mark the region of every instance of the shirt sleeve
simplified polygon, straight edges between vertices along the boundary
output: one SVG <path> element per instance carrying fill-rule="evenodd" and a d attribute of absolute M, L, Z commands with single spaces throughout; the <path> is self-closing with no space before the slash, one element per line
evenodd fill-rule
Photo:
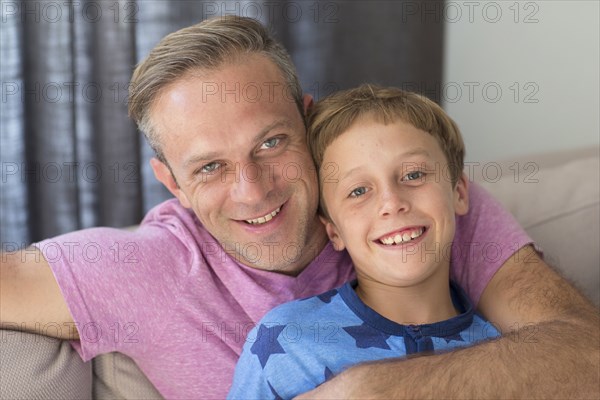
<path fill-rule="evenodd" d="M 80 340 L 72 343 L 83 359 L 87 361 L 99 354 L 114 351 L 119 351 L 130 356 L 142 356 L 168 325 L 170 311 L 177 300 L 177 291 L 184 279 L 189 268 L 191 253 L 183 241 L 163 226 L 155 224 L 142 225 L 136 232 L 110 228 L 92 228 L 63 235 L 34 244 L 41 251 L 51 268 L 79 332 Z"/>
<path fill-rule="evenodd" d="M 273 387 L 269 384 L 267 375 L 264 368 L 260 364 L 256 355 L 251 353 L 251 347 L 254 342 L 247 340 L 245 344 L 241 355 L 236 366 L 232 385 L 227 396 L 227 400 L 250 399 L 273 399 L 280 398 Z M 258 328 L 254 327 L 249 333 L 248 338 L 256 338 L 258 333 Z"/>
<path fill-rule="evenodd" d="M 466 215 L 457 217 L 456 232 L 452 248 L 451 265 L 451 277 L 463 287 L 474 304 L 478 304 L 481 295 L 493 276 L 507 260 L 523 246 L 533 243 L 531 239 L 514 218 L 502 205 L 480 186 L 472 182 L 469 186 L 469 211 Z"/>

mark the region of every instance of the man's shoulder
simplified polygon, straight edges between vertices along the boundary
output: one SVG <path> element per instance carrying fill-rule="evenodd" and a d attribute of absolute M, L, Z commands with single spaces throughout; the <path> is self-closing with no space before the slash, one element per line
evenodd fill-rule
<path fill-rule="evenodd" d="M 154 223 L 157 224 L 179 223 L 192 224 L 201 227 L 201 225 L 192 210 L 184 207 L 181 204 L 177 199 L 169 199 L 158 204 L 149 210 L 141 222 L 141 226 Z"/>
<path fill-rule="evenodd" d="M 183 242 L 191 241 L 195 243 L 213 243 L 218 244 L 216 240 L 212 237 L 199 220 L 193 211 L 182 206 L 180 202 L 176 199 L 169 199 L 157 205 L 147 212 L 139 227 L 139 231 L 144 232 L 154 229 L 160 229 L 168 231 L 173 234 L 173 238 Z"/>
<path fill-rule="evenodd" d="M 32 244 L 41 250 L 45 258 L 54 270 L 66 269 L 73 271 L 81 271 L 82 276 L 87 276 L 97 270 L 103 277 L 110 277 L 109 270 L 120 275 L 130 269 L 122 267 L 136 266 L 133 270 L 139 272 L 144 271 L 148 274 L 152 275 L 159 271 L 161 265 L 170 265 L 163 271 L 170 271 L 173 276 L 177 272 L 184 277 L 188 275 L 194 260 L 201 263 L 207 260 L 204 256 L 219 245 L 198 221 L 191 211 L 182 207 L 178 201 L 173 199 L 161 203 L 150 210 L 140 225 L 134 228 L 125 229 L 121 228 L 99 227 L 89 228 L 64 234 Z"/>

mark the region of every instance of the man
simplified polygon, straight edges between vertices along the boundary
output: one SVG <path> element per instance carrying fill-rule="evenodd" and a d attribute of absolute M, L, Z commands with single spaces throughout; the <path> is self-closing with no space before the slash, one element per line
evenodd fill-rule
<path fill-rule="evenodd" d="M 158 155 L 151 163 L 156 177 L 177 197 L 152 209 L 136 233 L 98 227 L 36 243 L 36 253 L 3 255 L 0 310 L 3 324 L 15 323 L 27 330 L 52 321 L 73 329 L 56 331 L 58 337 L 81 339 L 74 344 L 85 360 L 108 351 L 120 351 L 132 357 L 166 398 L 223 398 L 231 382 L 234 367 L 249 330 L 271 308 L 285 301 L 316 294 L 340 285 L 353 276 L 348 257 L 334 252 L 316 215 L 318 196 L 316 173 L 306 147 L 304 117 L 312 98 L 302 95 L 293 65 L 285 52 L 256 21 L 237 17 L 211 19 L 167 36 L 135 71 L 130 96 L 130 112 Z M 596 383 L 598 328 L 595 310 L 542 262 L 529 245 L 529 239 L 481 188 L 471 191 L 471 212 L 458 222 L 453 274 L 479 308 L 507 337 L 485 345 L 453 353 L 353 368 L 319 388 L 311 397 L 499 397 L 549 397 L 593 393 Z M 490 242 L 501 248 L 501 259 L 487 260 L 480 248 Z M 327 335 L 329 327 L 315 327 L 313 334 Z M 522 334 L 536 342 L 522 341 Z M 443 359 L 444 369 L 434 367 Z"/>

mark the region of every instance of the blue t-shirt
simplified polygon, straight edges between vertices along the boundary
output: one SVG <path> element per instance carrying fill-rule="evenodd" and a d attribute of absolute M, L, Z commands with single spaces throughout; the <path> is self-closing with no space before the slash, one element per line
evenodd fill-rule
<path fill-rule="evenodd" d="M 467 346 L 476 342 L 500 336 L 495 327 L 474 312 L 472 305 L 460 287 L 451 282 L 452 301 L 460 314 L 450 319 L 436 323 L 420 325 L 401 325 L 382 316 L 362 302 L 354 290 L 357 283 L 354 281 L 320 295 L 283 304 L 270 311 L 248 335 L 242 354 L 236 367 L 234 380 L 227 399 L 270 399 L 291 398 L 312 389 L 351 366 L 362 362 L 401 357 L 417 352 L 441 350 Z"/>

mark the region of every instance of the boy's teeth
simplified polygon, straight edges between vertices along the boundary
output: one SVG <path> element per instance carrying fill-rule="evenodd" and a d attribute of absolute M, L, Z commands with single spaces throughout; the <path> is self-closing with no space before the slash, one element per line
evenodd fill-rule
<path fill-rule="evenodd" d="M 420 228 L 420 229 L 412 231 L 410 234 L 407 232 L 400 234 L 399 233 L 392 236 L 380 239 L 380 242 L 385 245 L 391 245 L 398 244 L 410 241 L 422 235 L 424 231 L 424 228 Z"/>
<path fill-rule="evenodd" d="M 247 223 L 252 224 L 261 224 L 265 223 L 269 221 L 280 212 L 281 207 L 278 207 L 277 209 L 270 213 L 262 217 L 256 218 L 258 219 L 245 220 Z"/>

